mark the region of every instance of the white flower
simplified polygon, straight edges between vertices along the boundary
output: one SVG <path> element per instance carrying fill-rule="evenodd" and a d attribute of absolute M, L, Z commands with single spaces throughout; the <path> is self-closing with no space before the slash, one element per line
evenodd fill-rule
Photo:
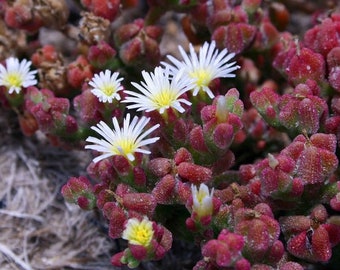
<path fill-rule="evenodd" d="M 9 95 L 15 92 L 19 94 L 23 86 L 25 88 L 37 84 L 37 80 L 35 80 L 35 75 L 38 70 L 30 71 L 31 62 L 24 59 L 20 62 L 17 58 L 11 57 L 6 60 L 6 67 L 0 64 L 0 86 L 4 86 L 8 88 Z"/>
<path fill-rule="evenodd" d="M 117 99 L 119 101 L 121 98 L 118 92 L 122 90 L 124 88 L 123 87 L 120 82 L 124 79 L 122 78 L 117 79 L 120 73 L 116 72 L 115 71 L 112 75 L 110 70 L 105 70 L 105 74 L 102 70 L 99 74 L 95 74 L 91 81 L 88 84 L 94 88 L 90 91 L 98 98 L 100 102 L 107 102 L 112 103 L 113 99 Z"/>
<path fill-rule="evenodd" d="M 130 218 L 127 222 L 124 230 L 122 236 L 123 239 L 128 240 L 129 243 L 135 245 L 141 245 L 145 247 L 149 246 L 154 234 L 153 225 L 153 223 L 146 217 L 144 217 L 142 221 L 140 221 L 136 218 Z"/>
<path fill-rule="evenodd" d="M 192 208 L 193 212 L 197 214 L 198 218 L 211 215 L 213 211 L 213 194 L 214 190 L 213 188 L 211 192 L 209 195 L 209 190 L 207 186 L 206 185 L 202 183 L 199 188 L 199 189 L 194 185 L 191 186 L 192 192 L 193 204 Z"/>
<path fill-rule="evenodd" d="M 153 73 L 149 73 L 143 70 L 142 75 L 145 81 L 140 84 L 132 82 L 132 85 L 136 87 L 141 93 L 137 93 L 133 91 L 124 91 L 129 95 L 122 102 L 134 104 L 126 106 L 129 109 L 137 109 L 137 111 L 144 111 L 149 112 L 157 109 L 162 115 L 165 110 L 171 107 L 182 113 L 185 111 L 181 103 L 188 105 L 192 103 L 185 99 L 179 97 L 194 87 L 193 86 L 193 80 L 182 75 L 181 71 L 170 80 L 170 72 L 168 68 L 164 69 L 160 67 L 156 67 Z"/>
<path fill-rule="evenodd" d="M 207 41 L 200 49 L 197 55 L 192 44 L 189 45 L 190 49 L 190 56 L 188 56 L 183 47 L 179 46 L 179 50 L 182 56 L 184 61 L 180 61 L 171 55 L 167 56 L 173 65 L 163 62 L 162 63 L 165 67 L 169 67 L 173 75 L 176 74 L 179 70 L 184 69 L 187 76 L 192 77 L 195 81 L 195 85 L 193 89 L 193 96 L 196 96 L 201 90 L 207 93 L 210 98 L 214 98 L 214 93 L 209 89 L 209 85 L 212 80 L 219 78 L 236 77 L 232 72 L 240 68 L 235 61 L 228 63 L 235 55 L 235 53 L 228 53 L 228 49 L 223 49 L 220 53 L 216 48 L 216 44 L 213 40 L 210 45 Z"/>
<path fill-rule="evenodd" d="M 140 120 L 136 115 L 130 123 L 130 114 L 127 115 L 123 122 L 123 127 L 120 128 L 116 117 L 112 118 L 113 126 L 113 130 L 103 121 L 100 122 L 95 126 L 90 127 L 104 138 L 100 139 L 91 136 L 86 139 L 87 142 L 93 143 L 94 144 L 84 146 L 86 149 L 90 149 L 103 153 L 93 160 L 95 163 L 101 160 L 114 155 L 122 155 L 131 161 L 135 160 L 134 153 L 137 152 L 147 154 L 151 152 L 140 147 L 156 142 L 160 137 L 155 137 L 143 140 L 143 139 L 160 126 L 158 124 L 150 128 L 143 133 L 143 128 L 147 125 L 151 118 L 142 117 Z"/>

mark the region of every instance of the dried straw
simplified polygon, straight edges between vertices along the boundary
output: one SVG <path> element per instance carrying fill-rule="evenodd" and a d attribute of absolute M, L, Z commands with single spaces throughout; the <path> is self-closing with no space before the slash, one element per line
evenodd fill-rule
<path fill-rule="evenodd" d="M 89 161 L 89 157 L 81 151 L 66 151 L 50 146 L 41 139 L 33 138 L 27 138 L 20 136 L 10 126 L 13 122 L 9 120 L 11 116 L 0 110 L 0 235 L 0 269 L 4 270 L 67 269 L 114 269 L 110 263 L 110 257 L 114 252 L 114 242 L 109 240 L 105 227 L 106 222 L 99 223 L 93 212 L 87 212 L 80 210 L 77 206 L 66 204 L 60 194 L 60 189 L 70 176 L 77 175 L 84 171 L 85 166 Z"/>

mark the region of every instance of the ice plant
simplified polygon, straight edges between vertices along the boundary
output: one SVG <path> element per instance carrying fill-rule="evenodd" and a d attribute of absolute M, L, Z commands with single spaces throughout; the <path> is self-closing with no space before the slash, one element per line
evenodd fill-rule
<path fill-rule="evenodd" d="M 0 86 L 4 86 L 8 89 L 8 93 L 11 94 L 15 91 L 18 95 L 24 86 L 24 88 L 35 85 L 37 82 L 34 75 L 38 72 L 36 70 L 30 71 L 31 62 L 24 59 L 19 63 L 19 59 L 13 57 L 9 57 L 11 58 L 6 59 L 6 66 L 0 64 Z"/>
<path fill-rule="evenodd" d="M 192 44 L 190 44 L 190 56 L 188 56 L 183 47 L 179 46 L 179 50 L 183 58 L 183 62 L 170 55 L 166 56 L 173 64 L 162 62 L 163 65 L 169 68 L 172 74 L 176 75 L 180 70 L 184 69 L 184 73 L 183 76 L 187 76 L 194 79 L 193 96 L 195 96 L 201 91 L 206 92 L 210 98 L 214 98 L 214 95 L 209 87 L 209 85 L 214 79 L 221 78 L 235 77 L 234 71 L 240 68 L 235 62 L 229 62 L 235 55 L 235 53 L 228 53 L 227 48 L 220 51 L 217 50 L 215 41 L 210 42 L 212 43 L 205 42 L 197 54 Z"/>
<path fill-rule="evenodd" d="M 191 102 L 181 97 L 184 93 L 190 90 L 194 83 L 189 78 L 184 76 L 182 71 L 180 71 L 170 80 L 170 69 L 168 68 L 156 67 L 153 73 L 149 73 L 145 71 L 141 72 L 145 82 L 138 83 L 132 82 L 132 85 L 136 87 L 141 93 L 137 93 L 133 91 L 124 91 L 129 95 L 121 102 L 131 103 L 133 104 L 127 106 L 128 109 L 137 109 L 137 111 L 144 111 L 148 112 L 156 110 L 163 114 L 168 108 L 173 108 L 182 114 L 185 110 L 181 103 L 191 106 Z"/>
<path fill-rule="evenodd" d="M 86 149 L 90 149 L 103 153 L 92 160 L 95 162 L 95 163 L 110 156 L 119 155 L 125 156 L 129 161 L 135 161 L 134 153 L 150 154 L 150 151 L 141 148 L 141 147 L 155 142 L 160 138 L 158 137 L 143 139 L 159 127 L 159 124 L 153 126 L 144 132 L 143 130 L 150 120 L 150 118 L 142 117 L 140 120 L 136 115 L 132 120 L 130 124 L 130 114 L 128 114 L 124 120 L 122 129 L 120 127 L 116 117 L 112 118 L 113 126 L 113 131 L 103 120 L 96 125 L 91 127 L 94 131 L 101 135 L 104 139 L 100 139 L 91 136 L 86 139 L 87 142 L 93 143 L 94 144 L 84 146 Z"/>
<path fill-rule="evenodd" d="M 115 253 L 110 260 L 115 269 L 138 268 L 176 269 L 194 266 L 194 270 L 234 269 L 239 270 L 277 269 L 282 270 L 323 269 L 338 269 L 340 253 L 340 195 L 339 167 L 340 127 L 340 11 L 335 0 L 322 1 L 306 6 L 297 1 L 229 0 L 82 0 L 78 1 L 56 0 L 34 1 L 22 0 L 0 1 L 0 132 L 14 142 L 24 142 L 24 150 L 34 150 L 18 132 L 18 122 L 25 136 L 35 135 L 34 142 L 50 143 L 68 150 L 85 146 L 94 154 L 82 176 L 70 177 L 61 190 L 64 199 L 84 210 L 95 210 L 95 224 L 106 229 L 109 237 L 124 245 L 109 249 Z M 101 265 L 100 260 L 108 260 L 106 243 L 103 257 L 99 246 L 97 254 L 70 252 L 90 260 L 92 265 Z M 69 260 L 63 263 L 46 257 L 45 263 L 38 260 L 41 269 L 59 269 L 67 267 Z M 36 235 L 28 235 L 27 255 L 34 265 L 41 256 L 34 256 Z M 289 22 L 289 16 L 304 13 L 303 19 L 312 14 L 309 25 Z M 44 156 L 39 157 L 39 164 L 49 169 L 54 161 Z M 0 207 L 12 209 L 10 198 L 0 198 Z M 8 262 L 0 260 L 0 269 L 5 269 Z M 3 146 L 0 151 L 11 151 L 12 147 Z M 155 264 L 150 261 L 162 259 L 166 260 Z M 166 256 L 173 244 L 174 252 Z"/>
<path fill-rule="evenodd" d="M 149 246 L 154 234 L 152 221 L 151 223 L 147 217 L 144 217 L 141 221 L 136 218 L 130 218 L 127 222 L 124 230 L 122 236 L 123 239 L 128 240 L 129 244 L 137 245 L 141 245 L 145 247 Z"/>
<path fill-rule="evenodd" d="M 114 99 L 118 100 L 118 102 L 121 98 L 118 92 L 122 90 L 124 88 L 123 87 L 120 82 L 124 79 L 122 78 L 118 78 L 119 74 L 118 72 L 111 73 L 111 71 L 106 69 L 104 73 L 102 70 L 99 74 L 95 74 L 91 81 L 88 84 L 94 88 L 90 91 L 97 97 L 98 97 L 99 101 L 112 103 Z"/>
<path fill-rule="evenodd" d="M 191 185 L 193 202 L 192 209 L 193 211 L 197 216 L 199 218 L 212 215 L 213 209 L 213 197 L 214 189 L 212 189 L 210 193 L 208 188 L 206 184 L 201 183 L 198 189 L 195 185 Z"/>

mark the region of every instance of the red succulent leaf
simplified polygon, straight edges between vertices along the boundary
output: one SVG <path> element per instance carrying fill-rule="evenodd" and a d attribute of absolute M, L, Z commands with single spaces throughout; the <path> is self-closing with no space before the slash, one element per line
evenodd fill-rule
<path fill-rule="evenodd" d="M 315 256 L 317 261 L 326 262 L 331 258 L 332 254 L 331 244 L 327 230 L 322 226 L 319 226 L 318 228 L 314 230 L 312 237 L 312 251 Z"/>

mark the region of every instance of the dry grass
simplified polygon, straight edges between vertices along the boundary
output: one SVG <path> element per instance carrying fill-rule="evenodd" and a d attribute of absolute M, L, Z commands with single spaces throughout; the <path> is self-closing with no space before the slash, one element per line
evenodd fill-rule
<path fill-rule="evenodd" d="M 1 128 L 0 135 L 1 140 L 0 149 L 0 269 L 5 270 L 21 269 L 25 270 L 36 269 L 114 269 L 110 264 L 110 257 L 113 253 L 114 242 L 110 241 L 104 228 L 105 222 L 100 224 L 92 212 L 86 212 L 79 209 L 75 206 L 66 204 L 60 194 L 60 188 L 71 175 L 78 175 L 83 171 L 89 158 L 85 153 L 78 151 L 66 151 L 50 146 L 42 140 L 18 136 L 12 126 L 11 116 L 0 110 L 1 114 L 0 124 Z"/>

